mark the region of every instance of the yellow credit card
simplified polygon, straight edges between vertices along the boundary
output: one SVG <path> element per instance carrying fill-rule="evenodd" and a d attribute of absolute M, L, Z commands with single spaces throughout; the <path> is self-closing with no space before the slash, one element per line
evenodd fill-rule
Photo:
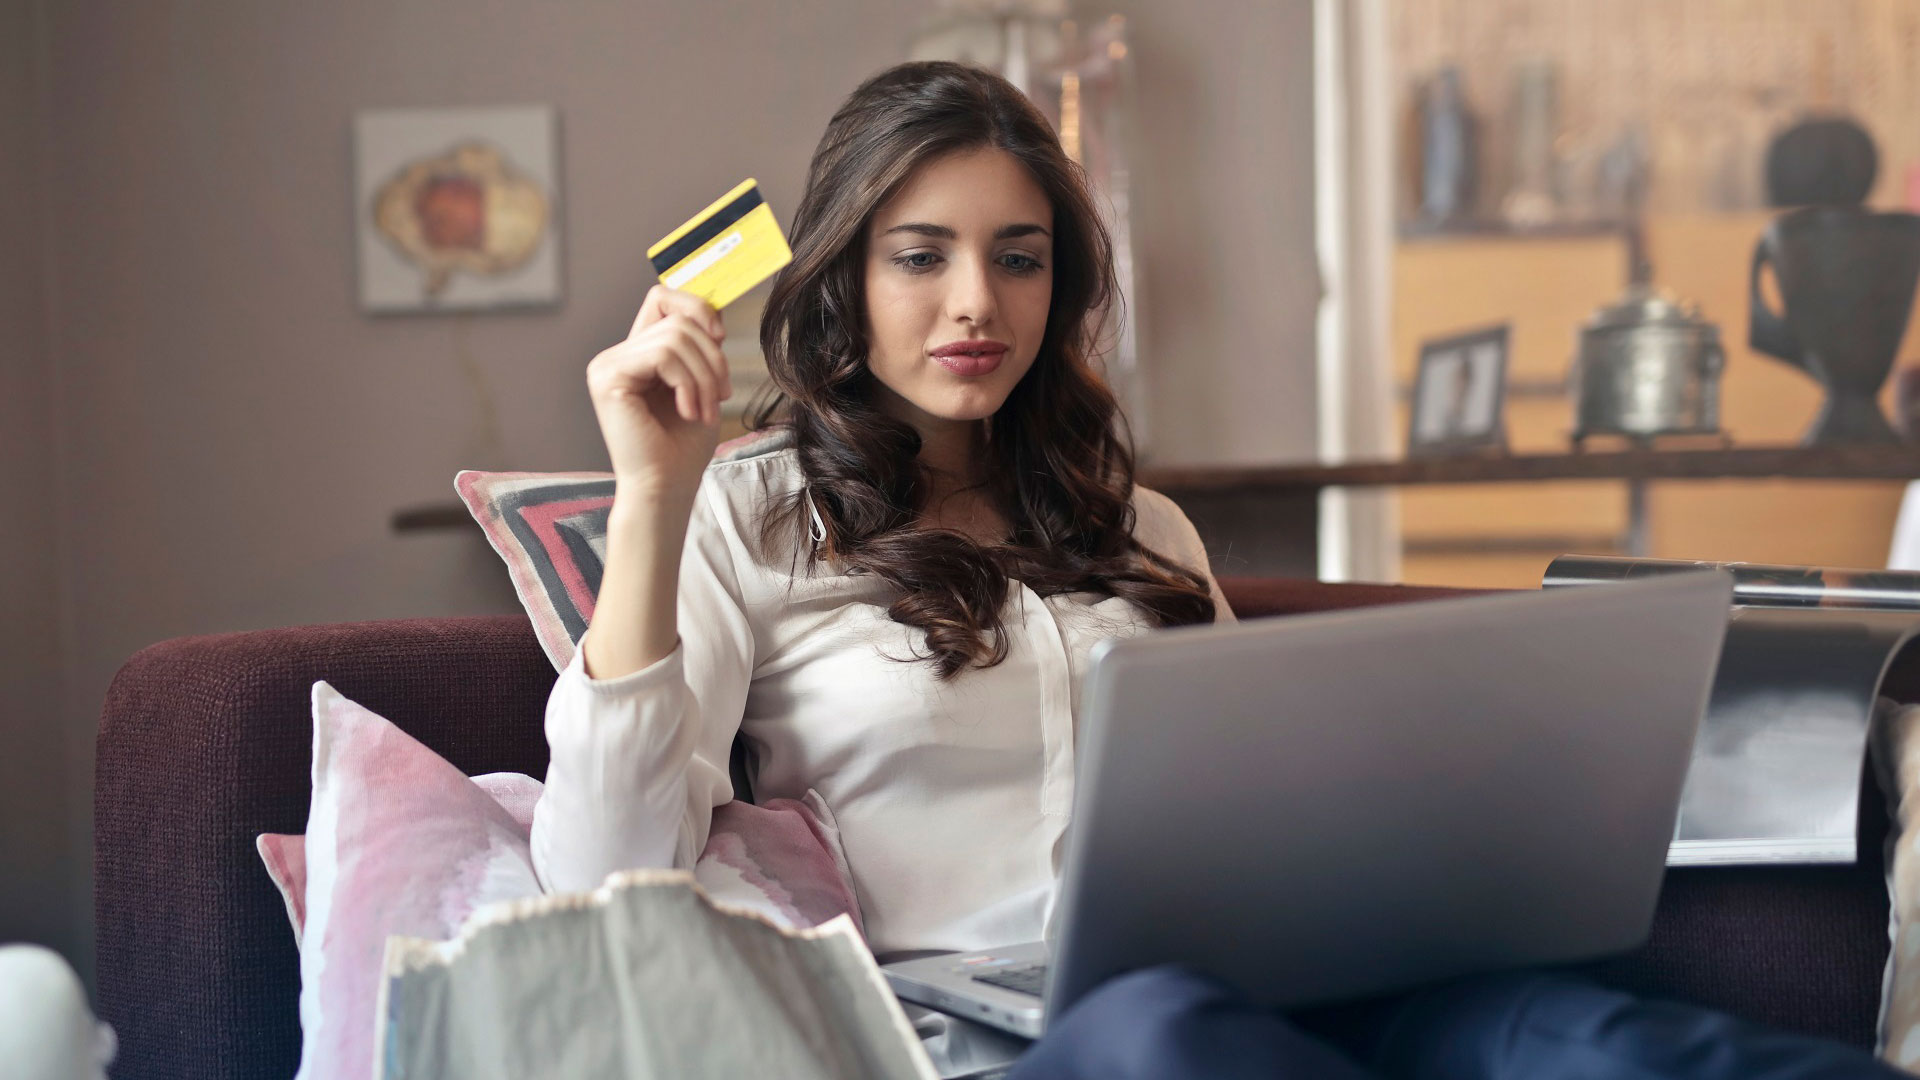
<path fill-rule="evenodd" d="M 649 249 L 648 257 L 664 285 L 700 296 L 718 310 L 756 286 L 791 261 L 791 251 L 754 179 L 747 179 Z"/>

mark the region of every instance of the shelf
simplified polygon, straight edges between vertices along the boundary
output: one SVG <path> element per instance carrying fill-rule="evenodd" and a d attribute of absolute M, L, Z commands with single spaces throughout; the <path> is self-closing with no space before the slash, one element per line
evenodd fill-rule
<path fill-rule="evenodd" d="M 1167 494 L 1231 493 L 1310 494 L 1329 487 L 1350 487 L 1595 480 L 1705 480 L 1710 479 L 1899 480 L 1920 479 L 1920 446 L 1867 445 L 1842 447 L 1760 447 L 1714 450 L 1639 451 L 1446 457 L 1339 465 L 1184 467 L 1148 467 L 1140 470 L 1139 483 Z M 391 530 L 402 533 L 474 528 L 472 519 L 459 503 L 427 504 L 396 511 L 390 519 Z"/>
<path fill-rule="evenodd" d="M 1701 480 L 1712 479 L 1901 480 L 1920 479 L 1920 447 L 1901 444 L 1822 447 L 1756 447 L 1704 450 L 1641 450 L 1540 455 L 1498 455 L 1429 458 L 1348 464 L 1257 467 L 1172 467 L 1142 469 L 1141 482 L 1166 493 L 1236 490 L 1240 491 L 1301 492 L 1340 487 L 1592 480 Z"/>
<path fill-rule="evenodd" d="M 1479 220 L 1444 223 L 1404 222 L 1397 226 L 1396 235 L 1401 243 L 1415 243 L 1470 239 L 1474 240 L 1495 239 L 1568 239 L 1618 237 L 1623 235 L 1627 226 L 1625 222 L 1614 220 L 1570 221 L 1531 226 L 1518 226 L 1497 220 Z"/>

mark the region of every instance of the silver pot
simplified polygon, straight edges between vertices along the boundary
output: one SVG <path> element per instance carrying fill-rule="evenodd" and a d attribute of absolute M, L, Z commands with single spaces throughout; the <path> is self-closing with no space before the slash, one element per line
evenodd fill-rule
<path fill-rule="evenodd" d="M 1580 331 L 1579 346 L 1570 381 L 1575 403 L 1574 444 L 1594 434 L 1617 434 L 1644 440 L 1661 435 L 1718 433 L 1719 379 L 1726 361 L 1716 326 L 1701 319 L 1696 307 L 1680 305 L 1646 284 L 1634 284 L 1619 303 L 1599 310 Z"/>

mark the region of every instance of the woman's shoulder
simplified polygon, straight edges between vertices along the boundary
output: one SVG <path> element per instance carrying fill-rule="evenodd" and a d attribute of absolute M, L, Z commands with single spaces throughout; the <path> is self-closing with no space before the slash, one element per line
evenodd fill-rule
<path fill-rule="evenodd" d="M 1145 542 L 1144 532 L 1162 533 L 1188 530 L 1192 528 L 1186 516 L 1175 501 L 1163 493 L 1145 486 L 1136 484 L 1133 489 L 1131 499 L 1135 515 L 1135 533 Z"/>
<path fill-rule="evenodd" d="M 791 432 L 783 427 L 770 427 L 719 444 L 706 470 L 705 483 L 730 500 L 738 498 L 753 502 L 770 485 L 783 491 L 798 487 L 804 482 Z"/>
<path fill-rule="evenodd" d="M 1176 502 L 1165 494 L 1141 485 L 1135 485 L 1131 496 L 1135 517 L 1133 536 L 1143 546 L 1195 569 L 1203 569 L 1207 566 L 1204 548 L 1196 529 Z"/>
<path fill-rule="evenodd" d="M 776 427 L 748 433 L 719 445 L 705 471 L 701 486 L 704 511 L 740 539 L 758 536 L 765 516 L 780 504 L 784 497 L 802 488 L 805 482 L 790 432 L 786 428 Z"/>
<path fill-rule="evenodd" d="M 791 428 L 777 424 L 759 430 L 749 431 L 740 436 L 720 443 L 715 450 L 709 467 L 759 459 L 776 458 L 783 454 L 790 460 L 795 444 Z"/>

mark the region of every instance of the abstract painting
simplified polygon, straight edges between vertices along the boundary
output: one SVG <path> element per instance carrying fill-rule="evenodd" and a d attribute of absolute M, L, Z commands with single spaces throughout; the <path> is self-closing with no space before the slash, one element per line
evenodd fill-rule
<path fill-rule="evenodd" d="M 558 161 L 555 111 L 548 106 L 369 110 L 355 116 L 355 206 L 360 304 L 368 313 L 490 309 L 557 304 L 561 298 Z"/>

